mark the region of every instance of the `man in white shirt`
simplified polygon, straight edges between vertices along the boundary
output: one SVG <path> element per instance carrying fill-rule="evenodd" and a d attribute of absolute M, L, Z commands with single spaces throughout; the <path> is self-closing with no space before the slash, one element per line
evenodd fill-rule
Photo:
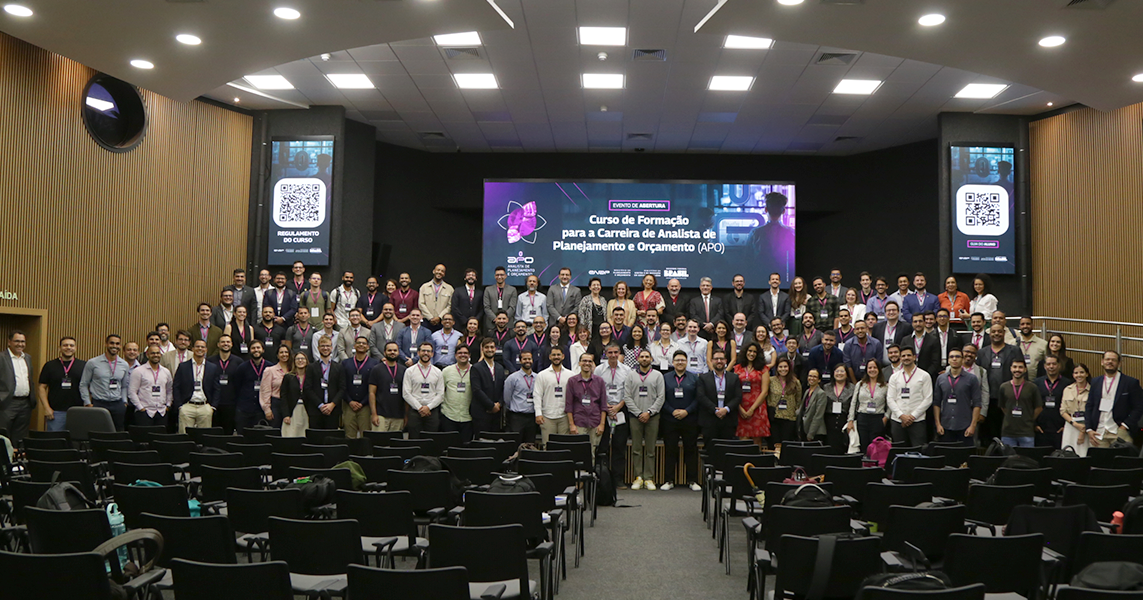
<path fill-rule="evenodd" d="M 340 332 L 335 330 L 336 319 L 332 313 L 326 313 L 322 318 L 323 329 L 313 333 L 311 339 L 311 348 L 318 348 L 321 337 L 329 337 L 333 348 L 335 351 L 332 356 L 333 361 L 339 361 L 345 358 L 340 352 Z"/>
<path fill-rule="evenodd" d="M 152 345 L 147 348 L 145 355 L 147 362 L 143 367 L 132 371 L 128 390 L 128 398 L 135 408 L 133 424 L 143 426 L 167 426 L 167 412 L 173 401 L 173 377 L 170 371 L 160 364 L 162 353 L 159 345 Z"/>
<path fill-rule="evenodd" d="M 675 343 L 676 349 L 682 351 L 687 354 L 687 370 L 697 375 L 704 373 L 708 370 L 706 360 L 708 342 L 699 336 L 699 323 L 694 320 L 689 320 L 686 325 L 686 336 Z"/>
<path fill-rule="evenodd" d="M 627 489 L 623 484 L 626 471 L 626 452 L 630 430 L 627 420 L 627 414 L 624 393 L 628 379 L 632 377 L 633 370 L 621 361 L 622 351 L 617 343 L 612 342 L 605 350 L 606 361 L 598 365 L 593 373 L 602 379 L 606 388 L 608 410 L 604 435 L 600 443 L 609 454 L 609 469 L 617 489 Z"/>
<path fill-rule="evenodd" d="M 350 325 L 349 313 L 356 307 L 361 296 L 360 292 L 353 287 L 354 275 L 352 271 L 344 271 L 342 278 L 342 285 L 332 291 L 329 295 L 329 301 L 332 306 L 337 325 L 341 331 Z M 353 355 L 351 339 L 350 350 L 345 356 Z"/>
<path fill-rule="evenodd" d="M 562 369 L 563 351 L 558 347 L 553 347 L 549 355 L 551 366 L 537 374 L 534 385 L 534 406 L 536 422 L 541 431 L 542 441 L 545 446 L 551 434 L 570 434 L 570 428 L 567 418 L 566 408 L 567 388 L 570 378 L 573 374 Z"/>
<path fill-rule="evenodd" d="M 22 331 L 14 330 L 8 334 L 8 347 L 0 367 L 0 426 L 7 429 L 14 444 L 20 442 L 27 434 L 33 409 L 36 401 L 32 393 L 32 368 L 30 356 L 25 352 L 26 344 L 26 336 Z"/>
<path fill-rule="evenodd" d="M 254 300 L 251 304 L 252 308 L 248 310 L 248 314 L 257 315 L 262 314 L 263 302 L 264 294 L 272 288 L 271 281 L 271 275 L 270 271 L 266 269 L 261 269 L 258 275 L 259 281 L 259 285 L 254 288 Z"/>
<path fill-rule="evenodd" d="M 902 370 L 891 375 L 888 386 L 887 405 L 891 422 L 891 430 L 894 443 L 920 447 L 928 441 L 925 423 L 925 418 L 933 400 L 933 383 L 930 375 L 915 365 L 915 353 L 913 348 L 907 345 L 900 349 Z"/>
<path fill-rule="evenodd" d="M 898 290 L 895 292 L 889 295 L 889 299 L 895 301 L 899 308 L 904 306 L 904 299 L 913 293 L 909 288 L 910 283 L 909 276 L 904 273 L 900 273 L 897 277 Z"/>
<path fill-rule="evenodd" d="M 431 364 L 434 353 L 434 348 L 432 342 L 424 341 L 418 347 L 418 361 L 406 369 L 402 387 L 402 393 L 406 402 L 412 408 L 408 413 L 407 429 L 411 439 L 419 438 L 422 431 L 440 432 L 440 407 L 444 399 L 444 384 L 441 370 Z"/>
<path fill-rule="evenodd" d="M 170 352 L 175 350 L 175 345 L 170 339 L 170 325 L 164 322 L 160 322 L 155 326 L 155 330 L 160 336 L 159 347 L 163 354 Z"/>

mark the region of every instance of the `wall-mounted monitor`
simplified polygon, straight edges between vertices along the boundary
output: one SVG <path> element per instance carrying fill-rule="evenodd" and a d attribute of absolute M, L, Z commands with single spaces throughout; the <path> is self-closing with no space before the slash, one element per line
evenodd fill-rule
<path fill-rule="evenodd" d="M 952 217 L 952 257 L 954 273 L 1014 274 L 1016 269 L 1015 258 L 1015 237 L 1014 148 L 1010 146 L 984 145 L 953 145 L 950 149 L 950 170 Z"/>
<path fill-rule="evenodd" d="M 334 136 L 298 136 L 288 139 L 274 139 L 271 143 L 271 172 L 268 184 L 270 196 L 268 204 L 269 212 L 268 265 L 288 265 L 300 259 L 308 266 L 328 266 L 330 258 L 330 225 L 332 197 L 334 146 Z"/>

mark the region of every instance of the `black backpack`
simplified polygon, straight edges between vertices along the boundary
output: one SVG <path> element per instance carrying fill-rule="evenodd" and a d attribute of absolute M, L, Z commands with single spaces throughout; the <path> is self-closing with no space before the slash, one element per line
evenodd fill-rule
<path fill-rule="evenodd" d="M 952 586 L 951 581 L 947 575 L 940 571 L 928 571 L 926 572 L 896 573 L 885 573 L 868 576 L 861 584 L 861 590 L 870 587 L 915 591 L 942 590 Z"/>
<path fill-rule="evenodd" d="M 1075 575 L 1071 581 L 1071 586 L 1092 589 L 1127 591 L 1134 591 L 1143 590 L 1143 564 L 1121 561 L 1093 562 Z"/>
<path fill-rule="evenodd" d="M 923 458 L 925 457 L 925 455 L 917 452 L 905 452 L 894 457 L 891 467 L 891 479 L 897 479 L 896 470 L 896 466 L 897 460 L 902 457 Z"/>
<path fill-rule="evenodd" d="M 1018 469 L 1037 469 L 1041 468 L 1040 464 L 1033 458 L 1017 455 L 1012 455 L 1005 459 L 999 468 Z M 989 476 L 985 483 L 988 485 L 995 485 L 996 477 L 996 472 Z"/>
<path fill-rule="evenodd" d="M 440 459 L 436 457 L 417 455 L 408 460 L 405 464 L 402 470 L 418 472 L 441 471 L 446 469 Z"/>
<path fill-rule="evenodd" d="M 813 484 L 803 484 L 796 488 L 788 491 L 784 494 L 780 503 L 782 506 L 805 507 L 830 507 L 834 506 L 831 496 L 824 491 L 820 486 Z"/>
<path fill-rule="evenodd" d="M 1137 496 L 1126 503 L 1122 510 L 1123 516 L 1123 524 L 1118 533 L 1125 534 L 1143 534 L 1143 496 Z"/>
<path fill-rule="evenodd" d="M 89 509 L 96 507 L 95 503 L 86 498 L 82 491 L 69 482 L 54 482 L 51 486 L 38 500 L 36 506 L 43 509 L 64 511 Z"/>
<path fill-rule="evenodd" d="M 614 506 L 617 501 L 617 491 L 610 470 L 603 459 L 607 457 L 601 455 L 597 458 L 595 466 L 595 474 L 597 481 L 596 485 L 595 502 L 596 506 Z"/>
<path fill-rule="evenodd" d="M 992 442 L 985 452 L 985 456 L 1011 456 L 1015 455 L 1015 449 L 1006 444 L 998 437 L 994 437 Z"/>
<path fill-rule="evenodd" d="M 322 475 L 314 475 L 295 479 L 285 486 L 288 488 L 301 489 L 302 503 L 304 508 L 309 509 L 333 503 L 335 499 L 337 488 L 336 483 L 331 479 Z"/>
<path fill-rule="evenodd" d="M 1055 458 L 1079 458 L 1078 454 L 1072 446 L 1066 446 L 1060 449 L 1053 450 L 1048 456 Z"/>
<path fill-rule="evenodd" d="M 536 492 L 537 488 L 532 480 L 525 476 L 519 475 L 510 476 L 502 475 L 493 480 L 486 493 L 495 494 L 506 494 Z"/>

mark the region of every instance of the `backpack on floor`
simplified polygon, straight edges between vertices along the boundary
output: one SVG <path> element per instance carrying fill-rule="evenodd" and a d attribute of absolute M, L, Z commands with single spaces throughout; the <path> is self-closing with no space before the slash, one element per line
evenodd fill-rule
<path fill-rule="evenodd" d="M 1058 458 L 1078 458 L 1079 456 L 1075 449 L 1071 446 L 1066 446 L 1062 448 L 1054 450 L 1048 454 L 1049 457 Z"/>
<path fill-rule="evenodd" d="M 1127 591 L 1143 590 L 1143 564 L 1123 561 L 1094 562 L 1075 575 L 1071 581 L 1071 586 L 1092 589 Z"/>
<path fill-rule="evenodd" d="M 335 499 L 337 488 L 336 483 L 331 479 L 322 475 L 313 475 L 294 479 L 285 488 L 295 488 L 301 490 L 302 504 L 304 508 L 309 509 L 333 503 Z"/>
<path fill-rule="evenodd" d="M 1143 534 L 1143 496 L 1137 496 L 1126 503 L 1122 510 L 1123 515 L 1123 524 L 1117 533 L 1124 534 Z"/>
<path fill-rule="evenodd" d="M 787 491 L 784 495 L 781 501 L 781 505 L 785 506 L 802 507 L 830 507 L 834 506 L 832 497 L 819 486 L 815 484 L 803 484 L 797 488 Z"/>
<path fill-rule="evenodd" d="M 999 437 L 994 437 L 992 442 L 985 452 L 985 456 L 1010 456 L 1015 455 L 1015 449 L 1006 444 Z"/>
<path fill-rule="evenodd" d="M 532 480 L 525 476 L 519 475 L 499 475 L 490 485 L 487 493 L 494 494 L 506 494 L 536 492 L 537 488 Z"/>
<path fill-rule="evenodd" d="M 1000 464 L 999 468 L 1016 469 L 1022 469 L 1029 470 L 1042 468 L 1036 460 L 1029 457 L 1018 455 L 1013 455 L 1008 457 Z M 996 472 L 993 472 L 985 481 L 986 485 L 996 485 Z"/>
<path fill-rule="evenodd" d="M 884 468 L 890 451 L 892 447 L 892 443 L 889 439 L 882 437 L 877 437 L 869 444 L 866 450 L 866 455 L 869 460 L 877 463 L 877 466 Z"/>
<path fill-rule="evenodd" d="M 51 510 L 78 510 L 94 508 L 97 504 L 89 500 L 76 486 L 69 482 L 57 482 L 59 472 L 55 472 L 52 477 L 52 486 L 38 499 L 36 507 Z"/>
<path fill-rule="evenodd" d="M 407 471 L 420 472 L 439 471 L 446 470 L 441 460 L 437 457 L 418 455 L 409 459 L 405 464 L 402 470 Z"/>
<path fill-rule="evenodd" d="M 940 590 L 952 587 L 951 581 L 947 575 L 940 571 L 928 571 L 926 572 L 896 573 L 885 573 L 868 576 L 862 583 L 860 589 L 871 588 L 883 588 L 900 590 L 917 591 Z M 859 593 L 859 598 L 863 595 Z"/>
<path fill-rule="evenodd" d="M 895 457 L 891 467 L 891 479 L 896 480 L 898 479 L 896 471 L 897 462 L 901 457 L 923 458 L 926 456 L 918 452 L 906 452 L 901 454 L 900 454 Z"/>
<path fill-rule="evenodd" d="M 610 470 L 604 460 L 600 460 L 602 457 L 597 457 L 595 468 L 595 474 L 597 481 L 596 485 L 595 506 L 614 506 L 617 501 L 617 490 Z"/>

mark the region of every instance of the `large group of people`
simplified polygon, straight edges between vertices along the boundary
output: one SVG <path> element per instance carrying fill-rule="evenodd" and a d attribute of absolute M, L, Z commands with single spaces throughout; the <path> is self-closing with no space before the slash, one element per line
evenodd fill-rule
<path fill-rule="evenodd" d="M 860 273 L 857 287 L 845 288 L 839 269 L 809 281 L 770 274 L 767 289 L 751 295 L 743 275 L 734 275 L 727 295 L 715 296 L 711 279 L 701 278 L 696 295 L 683 295 L 681 282 L 672 278 L 661 291 L 655 275 L 643 276 L 635 293 L 621 280 L 604 296 L 601 280 L 592 277 L 584 290 L 572 284 L 572 270 L 563 267 L 544 293 L 538 276 L 528 276 L 523 290 L 508 284 L 504 267 L 495 269 L 495 283 L 479 290 L 476 271 L 468 268 L 456 288 L 445 281 L 446 265 L 436 265 L 429 281 L 414 289 L 408 272 L 392 281 L 369 276 L 362 291 L 349 271 L 331 291 L 299 261 L 290 275 L 261 270 L 253 287 L 238 268 L 216 304 L 199 303 L 193 324 L 178 330 L 159 322 L 141 344 L 108 334 L 102 354 L 82 361 L 74 337 L 59 340 L 59 356 L 40 367 L 36 386 L 23 332 L 12 331 L 0 373 L 0 423 L 17 442 L 25 434 L 36 401 L 49 430 L 65 429 L 67 408 L 84 405 L 107 408 L 118 430 L 129 424 L 167 426 L 171 431 L 214 425 L 228 431 L 261 425 L 279 428 L 285 436 L 302 436 L 307 428 L 343 428 L 349 438 L 366 431 L 457 431 L 465 441 L 484 431 L 518 431 L 528 442 L 562 433 L 584 433 L 609 460 L 616 482 L 622 485 L 630 439 L 634 489 L 670 489 L 681 460 L 686 484 L 698 490 L 697 439 L 748 438 L 773 449 L 790 440 L 821 440 L 840 452 L 863 450 L 879 435 L 916 446 L 934 440 L 973 445 L 998 437 L 1013 446 L 1070 446 L 1077 451 L 1139 437 L 1143 392 L 1137 380 L 1120 372 L 1117 352 L 1104 353 L 1098 374 L 1068 356 L 1063 336 L 1038 337 L 1028 316 L 1010 328 L 984 274 L 975 277 L 971 299 L 949 276 L 940 294 L 928 292 L 925 274 L 898 275 L 893 294 L 887 278 Z M 656 474 L 655 451 L 660 436 L 665 444 L 665 473 Z"/>

